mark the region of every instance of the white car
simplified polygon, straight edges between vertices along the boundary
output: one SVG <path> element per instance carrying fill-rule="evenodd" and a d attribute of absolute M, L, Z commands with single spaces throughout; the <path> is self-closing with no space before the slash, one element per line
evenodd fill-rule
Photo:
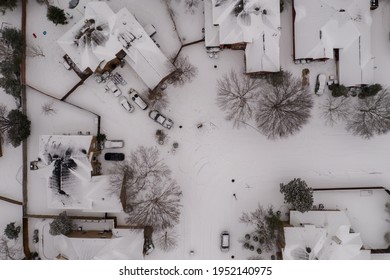
<path fill-rule="evenodd" d="M 221 242 L 220 247 L 221 251 L 225 252 L 229 251 L 230 247 L 230 235 L 227 231 L 223 231 L 221 234 Z"/>
<path fill-rule="evenodd" d="M 121 105 L 124 109 L 130 113 L 134 111 L 134 107 L 130 104 L 126 97 L 122 96 L 119 100 Z"/>
<path fill-rule="evenodd" d="M 116 148 L 123 148 L 124 146 L 124 141 L 122 140 L 106 140 L 104 143 L 104 147 L 105 149 Z"/>
<path fill-rule="evenodd" d="M 167 118 L 161 114 L 156 110 L 153 110 L 149 112 L 149 117 L 153 119 L 154 121 L 158 123 L 164 127 L 169 129 L 173 126 L 173 122 L 171 119 Z"/>
<path fill-rule="evenodd" d="M 315 93 L 318 95 L 322 95 L 324 93 L 326 84 L 326 75 L 324 74 L 319 74 L 317 77 L 317 79 L 315 89 Z"/>
<path fill-rule="evenodd" d="M 131 99 L 143 110 L 147 109 L 148 105 L 147 104 L 139 95 L 137 91 L 132 88 L 129 91 L 130 96 L 131 94 Z"/>
<path fill-rule="evenodd" d="M 106 90 L 111 91 L 114 95 L 115 96 L 117 97 L 121 95 L 122 94 L 120 89 L 119 89 L 116 84 L 111 81 L 107 82 L 107 83 L 105 87 Z"/>

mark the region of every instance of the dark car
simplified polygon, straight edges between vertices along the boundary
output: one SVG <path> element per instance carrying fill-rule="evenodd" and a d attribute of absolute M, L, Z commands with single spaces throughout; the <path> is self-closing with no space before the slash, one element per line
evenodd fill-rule
<path fill-rule="evenodd" d="M 378 0 L 371 0 L 370 3 L 370 9 L 373 10 L 377 9 L 379 5 Z"/>
<path fill-rule="evenodd" d="M 104 160 L 111 161 L 123 161 L 125 159 L 125 155 L 122 153 L 105 153 L 104 158 L 106 159 Z"/>

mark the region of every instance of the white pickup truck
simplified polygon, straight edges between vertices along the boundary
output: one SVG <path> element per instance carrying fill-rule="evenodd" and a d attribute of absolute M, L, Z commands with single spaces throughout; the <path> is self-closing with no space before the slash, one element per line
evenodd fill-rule
<path fill-rule="evenodd" d="M 118 148 L 123 148 L 124 146 L 124 141 L 122 140 L 106 140 L 104 143 L 104 147 L 105 149 Z"/>

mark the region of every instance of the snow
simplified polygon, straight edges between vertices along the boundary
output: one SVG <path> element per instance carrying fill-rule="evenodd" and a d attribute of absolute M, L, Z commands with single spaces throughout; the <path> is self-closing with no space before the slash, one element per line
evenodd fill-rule
<path fill-rule="evenodd" d="M 270 141 L 260 134 L 251 123 L 239 130 L 233 129 L 216 104 L 216 81 L 231 70 L 241 71 L 245 68 L 243 51 L 222 50 L 218 59 L 210 59 L 205 51 L 203 42 L 183 49 L 183 55 L 188 55 L 191 63 L 198 67 L 198 75 L 192 82 L 179 89 L 169 85 L 166 90 L 170 105 L 160 112 L 174 121 L 176 125 L 168 132 L 168 143 L 162 146 L 156 144 L 155 131 L 163 128 L 148 117 L 148 112 L 137 108 L 130 114 L 122 109 L 117 98 L 105 91 L 103 86 L 90 77 L 66 100 L 90 112 L 56 100 L 28 88 L 28 115 L 32 123 L 32 134 L 28 141 L 28 162 L 38 158 L 39 135 L 85 132 L 96 133 L 95 114 L 100 115 L 102 131 L 110 139 L 124 139 L 125 146 L 114 151 L 128 154 L 140 145 L 157 146 L 163 159 L 169 166 L 183 191 L 181 220 L 175 229 L 179 237 L 177 248 L 167 254 L 157 248 L 147 259 L 230 259 L 233 254 L 236 259 L 246 259 L 252 255 L 250 251 L 243 249 L 239 241 L 246 234 L 254 230 L 238 222 L 243 211 L 253 211 L 259 204 L 265 207 L 273 205 L 275 210 L 286 211 L 278 185 L 297 177 L 304 179 L 312 187 L 340 186 L 345 187 L 368 186 L 387 186 L 390 179 L 389 135 L 378 136 L 368 141 L 349 134 L 341 124 L 331 127 L 326 127 L 318 109 L 329 93 L 327 89 L 322 96 L 315 96 L 315 107 L 309 123 L 296 135 L 287 139 Z M 74 17 L 67 26 L 55 26 L 46 20 L 44 6 L 40 6 L 34 1 L 28 2 L 28 43 L 39 43 L 45 51 L 45 57 L 28 59 L 27 79 L 29 84 L 57 97 L 62 97 L 80 79 L 61 65 L 63 53 L 59 48 L 54 48 L 56 40 L 84 16 L 83 6 L 89 1 L 81 0 L 79 6 L 71 11 Z M 315 193 L 315 204 L 324 203 L 327 208 L 337 205 L 343 211 L 346 207 L 353 228 L 360 233 L 364 244 L 373 248 L 383 245 L 383 231 L 389 227 L 384 221 L 383 205 L 387 197 L 383 195 L 372 195 L 366 207 L 361 207 L 361 201 L 335 194 Z M 126 6 L 142 25 L 153 24 L 158 32 L 154 37 L 166 55 L 177 52 L 180 44 L 164 2 L 155 0 L 133 1 L 114 0 L 107 2 L 114 12 Z M 285 10 L 281 15 L 280 60 L 281 67 L 300 77 L 304 68 L 310 69 L 310 89 L 313 93 L 316 74 L 336 75 L 335 60 L 297 65 L 293 63 L 292 10 L 291 4 L 286 3 Z M 381 6 L 372 13 L 373 23 L 372 45 L 376 63 L 375 80 L 389 86 L 387 74 L 390 70 L 388 39 L 389 3 L 381 2 Z M 0 178 L 6 178 L 7 185 L 0 184 L 2 193 L 21 199 L 21 187 L 15 178 L 21 165 L 21 150 L 4 146 L 4 155 L 0 160 Z M 61 210 L 47 209 L 46 186 L 40 175 L 28 170 L 28 213 L 33 214 L 58 214 Z M 142 94 L 147 87 L 130 66 L 126 66 L 116 69 L 128 83 L 124 86 L 118 85 L 125 97 L 131 86 Z M 231 238 L 231 248 L 227 254 L 220 251 L 220 233 L 225 230 L 229 231 Z M 41 105 L 52 100 L 57 114 L 46 116 L 41 113 Z M 102 160 L 103 174 L 107 174 L 113 163 Z M 118 214 L 118 224 L 124 224 L 126 214 Z M 11 104 L 12 99 L 2 94 L 0 98 Z M 177 140 L 179 147 L 172 153 L 172 144 Z M 68 1 L 58 1 L 60 7 L 67 7 Z M 185 33 L 192 34 L 189 24 L 185 29 Z M 72 210 L 67 213 L 81 215 L 79 211 Z M 33 31 L 39 36 L 36 40 L 32 36 Z M 271 252 L 262 256 L 268 259 Z M 82 215 L 96 215 L 91 212 Z M 194 256 L 188 253 L 194 249 Z M 43 30 L 47 31 L 47 35 L 42 35 Z"/>
<path fill-rule="evenodd" d="M 90 112 L 81 109 L 69 104 L 51 98 L 31 89 L 27 89 L 27 95 L 28 109 L 27 114 L 32 123 L 31 134 L 28 140 L 28 150 L 27 163 L 36 160 L 41 155 L 42 147 L 40 144 L 41 135 L 47 135 L 76 134 L 80 131 L 85 134 L 87 133 L 96 134 L 97 130 L 96 116 Z M 60 210 L 49 209 L 46 193 L 47 185 L 42 177 L 42 170 L 28 170 L 28 190 L 29 212 L 37 214 L 59 214 Z M 53 114 L 48 115 L 42 114 L 42 104 L 50 103 L 55 111 Z"/>
<path fill-rule="evenodd" d="M 384 234 L 390 229 L 389 224 L 386 220 L 389 216 L 384 212 L 386 202 L 390 202 L 390 196 L 383 190 L 373 190 L 369 191 L 365 190 L 350 190 L 346 191 L 322 191 L 314 192 L 314 205 L 324 204 L 325 209 L 338 209 L 346 212 L 347 215 L 355 232 L 360 232 L 365 248 L 370 249 L 378 249 L 385 248 L 386 244 L 383 238 Z M 364 183 L 369 186 L 369 183 Z"/>
<path fill-rule="evenodd" d="M 143 249 L 143 231 L 139 230 L 132 230 L 115 229 L 112 221 L 92 221 L 74 220 L 74 224 L 76 228 L 81 227 L 85 231 L 97 231 L 112 230 L 113 234 L 113 238 L 87 238 L 69 237 L 62 235 L 56 236 L 52 236 L 49 232 L 51 220 L 44 220 L 46 221 L 36 223 L 35 226 L 39 233 L 39 242 L 35 245 L 43 259 L 53 259 L 60 255 L 72 260 L 84 260 L 99 259 L 103 260 L 114 259 L 143 259 L 142 251 Z"/>
<path fill-rule="evenodd" d="M 205 46 L 208 47 L 219 47 L 219 30 L 218 26 L 214 25 L 213 22 L 213 12 L 212 14 L 213 9 L 212 4 L 213 6 L 212 0 L 204 0 L 204 5 L 205 31 Z"/>
<path fill-rule="evenodd" d="M 373 72 L 374 66 L 371 51 L 371 26 L 372 20 L 370 12 L 370 5 L 369 1 L 362 0 L 344 1 L 345 2 L 330 0 L 294 0 L 296 15 L 294 23 L 295 33 L 295 59 L 335 59 L 333 49 L 339 49 L 339 79 L 340 83 L 346 86 L 358 86 L 362 84 L 369 84 L 373 83 Z"/>
<path fill-rule="evenodd" d="M 22 201 L 22 188 L 21 184 L 22 180 L 22 175 L 21 171 L 22 163 L 22 146 L 15 148 L 11 145 L 6 143 L 2 143 L 2 151 L 3 154 L 0 158 L 0 196 L 2 196 L 19 201 Z M 6 225 L 12 222 L 16 222 L 16 226 L 22 226 L 22 206 L 13 204 L 0 200 L 0 226 L 0 235 L 2 235 Z M 13 28 L 20 28 L 21 24 L 20 18 L 21 10 L 20 4 L 13 11 L 7 10 L 5 14 L 0 16 L 0 28 L 12 27 Z M 0 90 L 0 104 L 5 105 L 8 110 L 17 109 L 17 106 L 13 97 L 5 93 L 1 87 Z M 21 247 L 22 239 L 19 238 L 16 246 Z M 13 241 L 9 244 L 12 245 Z"/>
<path fill-rule="evenodd" d="M 187 8 L 185 0 L 163 0 L 161 2 L 166 2 L 168 6 L 172 11 L 172 15 L 176 24 L 175 24 L 178 38 L 179 37 L 182 44 L 188 44 L 203 39 L 205 33 L 201 30 L 204 28 L 204 13 L 203 0 L 196 0 L 192 1 L 195 5 L 191 8 Z"/>
<path fill-rule="evenodd" d="M 236 16 L 234 10 L 239 1 L 235 0 L 224 1 L 220 6 L 216 1 L 204 1 L 205 13 L 205 43 L 206 47 L 214 47 L 220 45 L 229 45 L 246 43 L 245 51 L 246 63 L 246 73 L 271 72 L 276 72 L 280 71 L 279 51 L 280 31 L 280 12 L 279 1 L 270 1 L 266 0 L 258 1 L 249 1 L 245 2 L 242 12 Z M 215 37 L 219 35 L 218 39 Z"/>
<path fill-rule="evenodd" d="M 171 73 L 172 66 L 168 60 L 134 17 L 126 8 L 122 8 L 116 15 L 105 2 L 91 2 L 86 5 L 85 13 L 85 17 L 82 19 L 60 38 L 57 42 L 70 57 L 75 64 L 83 71 L 89 68 L 94 72 L 98 69 L 104 69 L 109 62 L 116 58 L 117 54 L 124 50 L 126 55 L 124 59 L 137 73 L 150 89 L 154 89 L 160 82 L 163 79 Z M 90 38 L 91 42 L 85 44 Z"/>

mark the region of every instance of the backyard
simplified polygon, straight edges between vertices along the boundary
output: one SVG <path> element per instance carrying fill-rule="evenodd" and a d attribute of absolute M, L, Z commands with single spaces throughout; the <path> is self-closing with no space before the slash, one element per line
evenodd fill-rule
<path fill-rule="evenodd" d="M 27 114 L 32 123 L 32 132 L 28 142 L 28 162 L 38 159 L 38 135 L 86 132 L 97 133 L 97 116 L 101 117 L 100 130 L 111 140 L 124 140 L 124 148 L 114 150 L 128 155 L 140 146 L 157 147 L 163 160 L 173 172 L 172 176 L 181 187 L 183 194 L 181 201 L 182 207 L 180 221 L 174 230 L 178 240 L 178 246 L 170 252 L 156 250 L 146 259 L 248 259 L 256 254 L 244 249 L 239 241 L 252 230 L 238 220 L 243 212 L 253 211 L 259 204 L 282 211 L 286 208 L 278 184 L 288 182 L 294 178 L 303 178 L 312 188 L 374 186 L 387 186 L 390 180 L 389 135 L 376 136 L 368 141 L 346 131 L 342 123 L 327 127 L 321 113 L 320 107 L 330 93 L 327 89 L 322 96 L 314 96 L 314 105 L 311 118 L 299 133 L 286 139 L 269 140 L 258 131 L 253 120 L 249 121 L 240 128 L 234 128 L 217 105 L 217 81 L 232 69 L 242 73 L 244 66 L 244 51 L 222 49 L 217 59 L 208 57 L 203 42 L 184 47 L 181 52 L 197 69 L 197 76 L 190 82 L 181 87 L 170 85 L 165 89 L 169 103 L 161 112 L 174 121 L 174 127 L 167 132 L 167 139 L 163 145 L 158 144 L 155 137 L 156 130 L 163 128 L 150 119 L 147 112 L 136 107 L 134 113 L 128 113 L 121 107 L 117 98 L 105 91 L 104 86 L 90 77 L 67 98 L 66 102 L 58 101 L 80 80 L 73 72 L 65 70 L 62 64 L 63 51 L 56 45 L 56 40 L 82 17 L 86 0 L 81 0 L 79 6 L 72 11 L 73 17 L 68 25 L 56 26 L 45 19 L 44 8 L 33 1 L 28 1 L 27 34 L 27 45 L 40 45 L 44 51 L 45 57 L 31 57 L 27 59 Z M 126 6 L 142 24 L 152 23 L 157 29 L 156 39 L 165 55 L 170 56 L 179 50 L 180 45 L 202 39 L 202 24 L 203 10 L 201 5 L 190 15 L 194 20 L 195 24 L 184 24 L 186 16 L 182 6 L 175 6 L 177 35 L 169 13 L 163 1 L 108 1 L 114 11 Z M 348 210 L 355 231 L 362 233 L 363 241 L 371 248 L 384 246 L 383 235 L 390 225 L 384 222 L 384 203 L 390 202 L 390 195 L 374 193 L 371 197 L 362 197 L 358 194 L 315 193 L 315 204 L 322 203 L 330 209 Z M 309 82 L 310 92 L 314 95 L 315 80 L 318 74 L 336 75 L 336 67 L 333 60 L 302 65 L 293 63 L 292 6 L 288 1 L 281 16 L 281 68 L 300 78 L 304 67 L 310 70 Z M 390 72 L 390 47 L 387 27 L 390 20 L 390 3 L 382 2 L 380 8 L 373 12 L 372 38 L 376 69 L 375 74 L 376 82 L 389 87 L 386 73 Z M 3 155 L 0 159 L 0 178 L 5 178 L 0 186 L 0 194 L 18 200 L 22 199 L 20 170 L 22 149 L 3 145 Z M 60 210 L 48 209 L 45 182 L 40 172 L 28 171 L 28 213 L 33 214 L 58 214 Z M 114 71 L 120 73 L 128 84 L 119 88 L 126 97 L 130 88 L 135 88 L 142 95 L 147 88 L 129 65 Z M 220 232 L 230 231 L 231 247 L 228 253 L 220 251 Z M 0 216 L 0 227 L 15 220 L 21 221 L 21 213 L 13 217 Z M 11 97 L 1 93 L 0 101 L 13 109 L 13 101 Z M 101 157 L 103 174 L 107 174 L 113 165 Z M 50 114 L 42 114 L 42 105 L 49 103 L 55 110 Z M 118 214 L 118 224 L 125 224 L 126 213 Z M 68 1 L 57 0 L 58 6 L 66 10 Z M 364 198 L 370 210 L 360 206 Z M 263 259 L 269 259 L 273 251 L 262 255 Z M 175 141 L 180 145 L 173 151 L 172 145 Z M 13 13 L 7 12 L 5 16 L 11 19 Z M 15 213 L 13 204 L 8 211 Z M 69 212 L 76 215 L 76 211 Z"/>

